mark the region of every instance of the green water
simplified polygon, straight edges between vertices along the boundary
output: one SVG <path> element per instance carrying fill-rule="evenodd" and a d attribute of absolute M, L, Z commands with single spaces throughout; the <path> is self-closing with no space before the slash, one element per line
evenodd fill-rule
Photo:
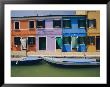
<path fill-rule="evenodd" d="M 11 69 L 11 76 L 14 77 L 99 77 L 100 75 L 100 67 L 79 67 L 81 66 L 74 67 L 76 66 L 70 67 L 60 67 L 51 65 L 45 62 L 41 63 L 43 64 L 32 65 L 22 66 L 12 66 Z"/>

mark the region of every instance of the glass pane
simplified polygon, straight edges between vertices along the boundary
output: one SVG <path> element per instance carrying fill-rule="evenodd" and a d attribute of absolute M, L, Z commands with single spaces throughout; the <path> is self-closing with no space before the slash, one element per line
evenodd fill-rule
<path fill-rule="evenodd" d="M 16 45 L 20 45 L 21 44 L 20 39 L 20 37 L 14 37 L 14 44 Z"/>
<path fill-rule="evenodd" d="M 37 21 L 37 28 L 45 28 L 45 21 Z"/>
<path fill-rule="evenodd" d="M 61 26 L 61 20 L 53 20 L 53 27 L 56 28 L 60 28 Z"/>
<path fill-rule="evenodd" d="M 81 28 L 86 27 L 86 21 L 84 20 L 79 20 L 78 23 L 78 27 L 80 28 L 83 27 Z"/>
<path fill-rule="evenodd" d="M 19 29 L 19 22 L 15 22 L 15 29 Z"/>
<path fill-rule="evenodd" d="M 29 21 L 29 28 L 34 28 L 34 21 Z"/>
<path fill-rule="evenodd" d="M 81 44 L 85 44 L 86 42 L 86 37 L 78 37 L 78 43 Z"/>
<path fill-rule="evenodd" d="M 63 37 L 63 44 L 71 44 L 71 37 Z"/>
<path fill-rule="evenodd" d="M 96 20 L 95 19 L 93 20 L 89 20 L 89 28 L 95 28 L 96 26 Z"/>
<path fill-rule="evenodd" d="M 28 44 L 31 45 L 35 44 L 35 37 L 28 37 Z"/>
<path fill-rule="evenodd" d="M 66 28 L 71 28 L 71 20 L 63 20 L 63 27 Z"/>

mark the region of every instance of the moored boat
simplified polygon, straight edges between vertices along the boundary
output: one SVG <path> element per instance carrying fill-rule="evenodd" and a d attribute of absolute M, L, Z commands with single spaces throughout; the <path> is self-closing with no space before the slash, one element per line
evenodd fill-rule
<path fill-rule="evenodd" d="M 100 65 L 100 61 L 97 61 L 97 59 L 89 58 L 78 58 L 72 57 L 74 58 L 70 57 L 72 58 L 66 57 L 62 58 L 64 57 L 60 58 L 62 57 L 58 58 L 59 57 L 55 58 L 57 57 L 43 57 L 43 59 L 49 63 L 61 65 L 71 65 L 69 66 L 74 65 Z"/>
<path fill-rule="evenodd" d="M 20 58 L 15 58 L 13 59 L 12 57 L 11 61 L 11 65 L 22 65 L 35 64 L 39 63 L 42 59 L 42 57 L 36 56 L 26 56 L 28 57 Z"/>

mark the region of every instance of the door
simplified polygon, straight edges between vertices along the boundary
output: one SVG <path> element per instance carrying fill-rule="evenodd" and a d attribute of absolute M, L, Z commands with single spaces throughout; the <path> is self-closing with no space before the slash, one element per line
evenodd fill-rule
<path fill-rule="evenodd" d="M 71 37 L 72 41 L 72 49 L 73 51 L 77 51 L 78 41 L 77 42 L 77 37 Z"/>
<path fill-rule="evenodd" d="M 100 50 L 100 36 L 96 36 L 96 50 Z"/>
<path fill-rule="evenodd" d="M 56 49 L 61 49 L 62 47 L 62 42 L 61 37 L 56 37 Z"/>
<path fill-rule="evenodd" d="M 46 37 L 39 37 L 39 50 L 46 50 Z"/>
<path fill-rule="evenodd" d="M 22 38 L 20 39 L 21 43 L 21 48 L 22 50 L 26 50 L 27 48 L 27 38 Z"/>

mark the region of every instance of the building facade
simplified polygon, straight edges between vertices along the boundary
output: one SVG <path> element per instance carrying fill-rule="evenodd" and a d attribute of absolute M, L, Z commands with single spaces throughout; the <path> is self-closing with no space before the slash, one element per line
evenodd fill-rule
<path fill-rule="evenodd" d="M 26 50 L 29 51 L 36 51 L 36 42 L 35 44 L 36 40 L 35 42 L 36 38 L 35 40 L 36 36 L 36 18 L 34 17 L 12 17 L 11 20 L 11 50 L 14 51 L 20 51 L 28 49 Z"/>
<path fill-rule="evenodd" d="M 62 32 L 61 19 L 62 21 L 61 16 L 52 16 L 48 17 L 50 16 L 46 16 L 44 17 L 37 17 L 37 27 L 36 42 L 36 48 L 38 51 L 42 50 L 51 51 L 49 52 L 54 52 L 58 50 L 62 51 L 61 50 L 62 46 Z"/>
<path fill-rule="evenodd" d="M 100 51 L 100 11 L 90 11 L 78 10 L 80 11 L 76 11 L 76 15 L 86 15 L 87 17 L 87 40 L 86 38 L 87 42 L 87 52 L 95 52 Z"/>
<path fill-rule="evenodd" d="M 100 11 L 87 11 L 87 15 L 88 23 L 87 31 L 88 41 L 89 41 L 87 47 L 88 47 L 87 51 L 89 52 L 93 52 L 100 51 Z"/>
<path fill-rule="evenodd" d="M 93 52 L 100 51 L 100 12 L 98 11 L 76 11 L 76 15 L 50 15 L 46 16 L 24 17 L 12 17 L 11 20 L 11 50 L 14 51 L 20 51 L 24 50 L 31 51 L 42 51 L 42 50 L 50 52 L 54 52 L 58 51 L 63 52 Z"/>
<path fill-rule="evenodd" d="M 86 47 L 85 38 L 87 36 L 86 27 L 86 16 L 76 15 L 78 16 L 75 15 L 73 16 L 64 16 L 63 19 L 63 34 L 62 32 L 63 38 L 63 47 L 62 51 L 65 52 L 69 52 L 73 51 L 80 52 L 85 52 L 86 51 Z"/>

